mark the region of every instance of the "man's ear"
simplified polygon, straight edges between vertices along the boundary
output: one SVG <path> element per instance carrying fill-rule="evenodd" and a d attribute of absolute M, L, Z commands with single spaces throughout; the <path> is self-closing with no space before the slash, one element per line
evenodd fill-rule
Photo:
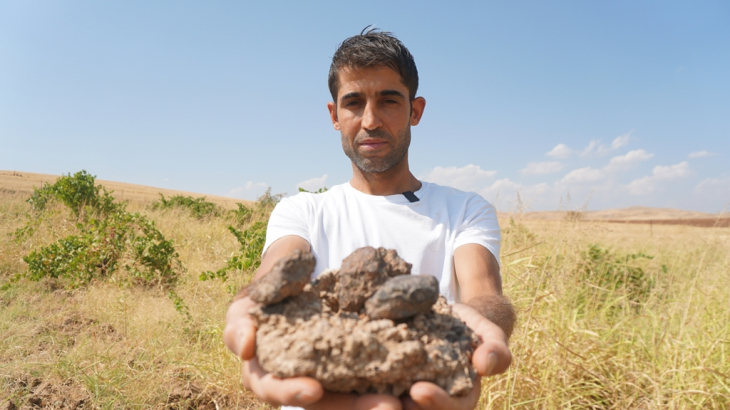
<path fill-rule="evenodd" d="M 426 100 L 422 97 L 417 97 L 411 102 L 411 106 L 410 125 L 415 127 L 420 121 L 424 111 L 426 103 Z"/>
<path fill-rule="evenodd" d="M 327 106 L 333 126 L 335 130 L 340 130 L 340 127 L 337 114 L 337 105 L 333 102 L 328 102 Z"/>

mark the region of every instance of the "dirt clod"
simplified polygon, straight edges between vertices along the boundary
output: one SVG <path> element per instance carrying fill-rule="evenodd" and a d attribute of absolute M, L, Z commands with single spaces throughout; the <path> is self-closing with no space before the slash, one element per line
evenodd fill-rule
<path fill-rule="evenodd" d="M 385 282 L 365 303 L 365 313 L 372 319 L 384 319 L 399 320 L 408 318 L 420 313 L 428 313 L 439 297 L 439 289 L 438 282 L 433 276 L 412 276 L 408 275 L 393 278 Z"/>
<path fill-rule="evenodd" d="M 471 364 L 471 355 L 479 342 L 476 336 L 451 310 L 443 297 L 438 296 L 438 283 L 433 277 L 409 276 L 411 266 L 397 256 L 394 250 L 361 248 L 344 260 L 341 270 L 326 272 L 302 289 L 301 293 L 277 303 L 255 307 L 250 312 L 258 324 L 256 345 L 259 363 L 267 371 L 281 378 L 304 376 L 318 379 L 327 391 L 346 393 L 374 393 L 400 395 L 408 391 L 415 381 L 430 381 L 442 387 L 451 395 L 459 396 L 467 394 L 472 388 L 476 373 Z"/>
<path fill-rule="evenodd" d="M 311 253 L 299 250 L 295 250 L 287 257 L 277 262 L 270 273 L 255 282 L 248 288 L 248 294 L 252 300 L 264 304 L 270 304 L 279 302 L 290 296 L 294 296 L 300 293 L 304 287 L 309 281 L 315 266 L 315 259 Z"/>
<path fill-rule="evenodd" d="M 74 410 L 83 408 L 89 401 L 89 395 L 86 389 L 70 380 L 60 383 L 52 382 L 47 380 L 43 381 L 37 378 L 30 378 L 26 376 L 20 376 L 11 384 L 9 393 L 16 397 L 15 402 L 9 401 L 0 406 L 0 410 L 15 409 L 17 405 L 21 409 L 41 408 Z"/>
<path fill-rule="evenodd" d="M 360 310 L 365 302 L 375 291 L 381 285 L 391 277 L 410 274 L 411 265 L 402 260 L 397 254 L 395 250 L 387 250 L 383 248 L 364 247 L 358 249 L 343 260 L 339 273 L 336 290 L 340 308 L 346 311 L 356 312 Z"/>
<path fill-rule="evenodd" d="M 8 400 L 0 405 L 0 410 L 15 410 L 16 408 L 15 404 L 11 401 Z"/>

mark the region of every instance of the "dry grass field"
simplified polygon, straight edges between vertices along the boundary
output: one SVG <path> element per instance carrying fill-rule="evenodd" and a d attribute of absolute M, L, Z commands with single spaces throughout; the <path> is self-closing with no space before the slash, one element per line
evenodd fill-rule
<path fill-rule="evenodd" d="M 730 409 L 730 228 L 606 223 L 571 218 L 547 220 L 531 219 L 515 214 L 500 220 L 503 231 L 502 269 L 505 292 L 517 307 L 519 320 L 510 344 L 516 361 L 507 374 L 484 380 L 480 409 L 627 409 Z M 228 352 L 222 341 L 224 314 L 233 290 L 250 280 L 251 270 L 232 272 L 227 279 L 199 280 L 201 272 L 219 270 L 240 246 L 227 228 L 231 220 L 218 216 L 195 218 L 187 209 L 153 210 L 154 196 L 131 201 L 126 208 L 147 216 L 167 238 L 172 240 L 181 260 L 175 291 L 187 307 L 188 316 L 174 305 L 165 287 L 133 285 L 113 275 L 94 279 L 87 285 L 71 288 L 62 280 L 46 278 L 36 282 L 21 276 L 29 269 L 22 256 L 78 231 L 75 216 L 60 204 L 51 204 L 33 234 L 17 239 L 11 234 L 26 225 L 31 217 L 27 191 L 0 187 L 0 257 L 0 408 L 10 402 L 18 407 L 39 405 L 49 408 L 152 408 L 259 409 L 268 408 L 239 387 L 239 361 Z M 266 213 L 258 213 L 240 229 L 267 218 Z"/>

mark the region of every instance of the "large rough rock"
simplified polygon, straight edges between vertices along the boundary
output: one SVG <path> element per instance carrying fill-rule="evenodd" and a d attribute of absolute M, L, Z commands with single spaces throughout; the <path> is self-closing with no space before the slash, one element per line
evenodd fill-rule
<path fill-rule="evenodd" d="M 268 305 L 282 301 L 287 297 L 296 295 L 301 293 L 306 284 L 308 284 L 316 263 L 314 256 L 310 253 L 295 249 L 288 257 L 278 261 L 270 272 L 258 280 L 248 288 L 248 296 L 256 302 Z"/>
<path fill-rule="evenodd" d="M 400 259 L 395 251 L 368 247 L 359 249 L 345 259 L 340 271 L 327 271 L 314 281 L 303 286 L 272 286 L 270 282 L 257 281 L 248 288 L 249 295 L 263 295 L 258 300 L 278 300 L 253 308 L 250 312 L 258 324 L 257 337 L 257 357 L 262 368 L 280 378 L 304 376 L 318 379 L 327 391 L 345 393 L 374 393 L 402 395 L 417 381 L 430 381 L 442 387 L 451 395 L 462 396 L 472 389 L 476 373 L 471 365 L 471 356 L 479 341 L 471 330 L 453 313 L 443 297 L 438 296 L 438 283 L 434 278 L 426 276 L 409 276 L 411 265 Z M 291 255 L 278 263 L 288 267 L 279 271 L 290 282 L 295 275 L 286 272 L 309 270 L 309 259 L 303 253 Z"/>

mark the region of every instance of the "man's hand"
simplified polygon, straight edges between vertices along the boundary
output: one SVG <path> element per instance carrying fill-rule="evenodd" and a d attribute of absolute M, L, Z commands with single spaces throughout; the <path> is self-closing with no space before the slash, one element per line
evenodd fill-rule
<path fill-rule="evenodd" d="M 227 347 L 243 361 L 242 370 L 242 381 L 245 387 L 250 390 L 262 400 L 274 406 L 286 405 L 303 407 L 310 410 L 345 409 L 368 410 L 373 409 L 398 410 L 402 408 L 398 398 L 387 395 L 369 395 L 359 396 L 352 394 L 338 394 L 325 392 L 319 382 L 314 379 L 304 377 L 279 379 L 263 370 L 256 359 L 256 327 L 255 322 L 248 312 L 257 304 L 247 297 L 245 290 L 242 290 L 228 309 L 226 316 L 226 326 L 224 332 L 224 340 Z M 297 236 L 286 236 L 274 242 L 266 251 L 255 278 L 259 278 L 268 273 L 278 260 L 295 249 L 310 251 L 309 243 Z"/>
<path fill-rule="evenodd" d="M 319 382 L 311 378 L 303 377 L 280 379 L 266 372 L 260 366 L 255 356 L 255 335 L 256 331 L 255 322 L 247 312 L 257 304 L 248 297 L 244 297 L 230 305 L 226 317 L 226 327 L 224 331 L 224 340 L 227 347 L 243 361 L 242 372 L 242 379 L 244 386 L 262 400 L 274 406 L 286 405 L 303 407 L 310 410 L 347 409 L 368 410 L 372 409 L 391 410 L 401 410 L 401 404 L 397 397 L 386 395 L 369 395 L 359 396 L 352 394 L 338 394 L 325 392 Z"/>
<path fill-rule="evenodd" d="M 410 388 L 410 398 L 403 401 L 404 410 L 432 410 L 443 409 L 470 410 L 476 407 L 481 393 L 481 377 L 495 375 L 505 372 L 511 363 L 512 358 L 511 353 L 507 345 L 507 337 L 502 329 L 483 316 L 472 307 L 462 304 L 455 304 L 451 307 L 467 325 L 478 335 L 482 342 L 473 353 L 472 363 L 478 374 L 472 390 L 466 397 L 452 397 L 440 387 L 432 383 L 426 382 L 417 382 Z"/>

